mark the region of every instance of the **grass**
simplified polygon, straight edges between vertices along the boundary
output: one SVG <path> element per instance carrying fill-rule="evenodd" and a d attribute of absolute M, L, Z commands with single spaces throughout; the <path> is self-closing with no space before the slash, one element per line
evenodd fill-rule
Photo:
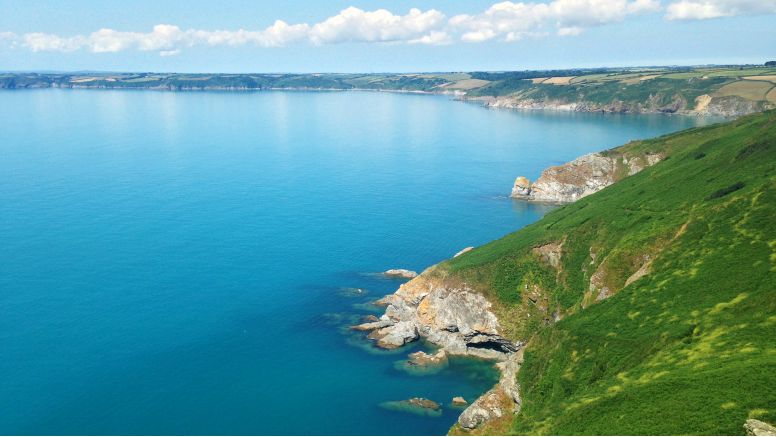
<path fill-rule="evenodd" d="M 669 157 L 664 161 L 580 201 L 555 210 L 531 226 L 439 265 L 437 271 L 457 281 L 467 281 L 490 298 L 508 336 L 529 341 L 519 379 L 523 401 L 522 412 L 497 432 L 524 434 L 743 434 L 743 422 L 750 417 L 776 423 L 776 177 L 776 110 L 738 120 L 629 144 L 609 153 L 633 154 L 660 151 Z M 561 268 L 557 270 L 541 261 L 531 249 L 548 242 L 562 242 Z M 615 295 L 598 303 L 592 298 L 589 288 L 592 274 L 599 272 Z M 651 259 L 648 274 L 625 287 L 626 279 L 644 265 L 646 254 Z M 539 293 L 549 304 L 544 312 L 527 297 Z M 552 312 L 564 317 L 552 324 Z"/>

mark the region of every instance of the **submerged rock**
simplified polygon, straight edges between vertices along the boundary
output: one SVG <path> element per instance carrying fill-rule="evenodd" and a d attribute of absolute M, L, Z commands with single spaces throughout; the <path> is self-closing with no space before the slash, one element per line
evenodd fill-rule
<path fill-rule="evenodd" d="M 385 277 L 396 278 L 411 279 L 417 277 L 418 273 L 410 270 L 402 269 L 390 269 L 382 273 Z"/>
<path fill-rule="evenodd" d="M 362 288 L 350 287 L 343 287 L 339 289 L 339 294 L 346 297 L 359 297 L 367 294 L 367 290 Z"/>
<path fill-rule="evenodd" d="M 385 402 L 380 404 L 381 407 L 386 409 L 414 414 L 437 417 L 441 416 L 442 410 L 439 404 L 431 400 L 419 397 L 415 397 L 407 400 Z"/>
<path fill-rule="evenodd" d="M 413 375 L 419 376 L 436 374 L 446 368 L 449 362 L 447 354 L 442 348 L 433 354 L 420 351 L 409 354 L 408 359 L 399 361 L 395 363 L 395 368 Z"/>
<path fill-rule="evenodd" d="M 410 354 L 407 361 L 409 365 L 421 367 L 440 366 L 447 364 L 448 360 L 447 354 L 443 348 L 432 354 L 427 354 L 426 352 L 422 351 L 415 352 Z"/>

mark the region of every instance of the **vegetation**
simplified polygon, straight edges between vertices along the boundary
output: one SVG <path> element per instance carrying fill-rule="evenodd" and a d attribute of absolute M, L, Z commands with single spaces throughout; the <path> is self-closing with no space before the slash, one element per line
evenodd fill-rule
<path fill-rule="evenodd" d="M 597 106 L 615 105 L 613 110 L 636 111 L 645 108 L 651 111 L 673 112 L 694 109 L 698 96 L 707 95 L 749 102 L 759 102 L 764 110 L 776 102 L 776 68 L 765 66 L 719 66 L 701 68 L 679 67 L 663 67 L 609 69 L 605 68 L 537 71 L 401 74 L 173 74 L 147 73 L 103 73 L 63 74 L 13 73 L 0 74 L 0 88 L 78 87 L 83 88 L 140 88 L 176 90 L 228 89 L 233 90 L 298 89 L 334 89 L 339 90 L 360 89 L 398 91 L 445 92 L 465 93 L 468 98 L 507 97 L 566 103 L 582 102 Z"/>
<path fill-rule="evenodd" d="M 523 402 L 522 411 L 498 433 L 574 435 L 579 434 L 638 435 L 669 434 L 743 434 L 743 423 L 748 417 L 776 423 L 776 168 L 776 110 L 722 124 L 693 129 L 647 141 L 632 142 L 608 153 L 626 154 L 663 153 L 668 159 L 590 196 L 552 212 L 533 225 L 439 265 L 432 273 L 471 284 L 488 295 L 510 337 L 528 341 L 519 379 Z M 555 267 L 542 258 L 540 248 L 560 244 L 561 260 Z M 612 296 L 598 301 L 601 287 L 608 287 Z"/>

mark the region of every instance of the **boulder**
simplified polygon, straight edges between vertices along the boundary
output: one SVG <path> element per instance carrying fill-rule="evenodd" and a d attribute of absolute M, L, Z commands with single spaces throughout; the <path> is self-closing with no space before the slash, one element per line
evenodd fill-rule
<path fill-rule="evenodd" d="M 776 436 L 776 427 L 764 422 L 754 419 L 749 419 L 745 422 L 744 427 L 747 435 L 754 436 Z"/>
<path fill-rule="evenodd" d="M 412 279 L 418 276 L 417 272 L 409 270 L 403 269 L 390 269 L 382 273 L 384 276 L 392 278 Z"/>
<path fill-rule="evenodd" d="M 373 331 L 369 334 L 369 338 L 376 340 L 378 346 L 387 349 L 395 349 L 418 339 L 419 338 L 418 329 L 414 323 L 407 321 L 402 321 Z"/>
<path fill-rule="evenodd" d="M 531 184 L 529 180 L 523 176 L 518 176 L 515 181 L 512 190 L 511 197 L 529 196 L 531 192 Z"/>
<path fill-rule="evenodd" d="M 457 396 L 452 399 L 452 405 L 455 406 L 464 406 L 468 405 L 468 403 L 463 397 Z"/>

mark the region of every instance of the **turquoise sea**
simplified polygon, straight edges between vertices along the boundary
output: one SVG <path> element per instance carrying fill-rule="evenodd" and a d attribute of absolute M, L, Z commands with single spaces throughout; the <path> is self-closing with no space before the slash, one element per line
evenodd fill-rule
<path fill-rule="evenodd" d="M 395 353 L 379 352 L 345 328 L 371 309 L 363 304 L 395 290 L 400 283 L 372 274 L 391 268 L 423 269 L 470 245 L 480 245 L 539 219 L 549 207 L 507 199 L 514 178 L 521 174 L 533 179 L 545 168 L 596 150 L 697 125 L 704 120 L 682 117 L 520 112 L 487 109 L 441 96 L 356 92 L 189 92 L 70 90 L 0 91 L 0 434 L 444 434 L 461 411 L 446 407 L 453 395 L 474 399 L 494 383 L 498 376 L 488 363 L 458 359 L 438 375 L 420 376 L 405 373 L 394 365 L 420 344 Z M 421 396 L 446 404 L 441 417 L 426 417 L 383 409 L 379 403 Z"/>

